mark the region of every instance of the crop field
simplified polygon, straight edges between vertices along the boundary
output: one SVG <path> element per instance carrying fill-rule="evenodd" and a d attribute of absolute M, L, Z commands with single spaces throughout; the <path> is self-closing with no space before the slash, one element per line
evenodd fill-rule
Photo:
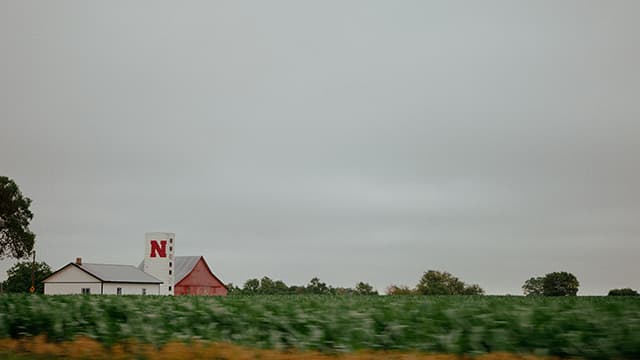
<path fill-rule="evenodd" d="M 364 351 L 382 354 L 435 354 L 472 356 L 501 353 L 591 359 L 640 359 L 640 299 L 593 297 L 553 298 L 497 297 L 353 296 L 235 296 L 225 297 L 97 296 L 56 296 L 2 295 L 0 299 L 0 345 L 17 351 L 35 341 L 42 347 L 71 344 L 75 341 L 102 346 L 110 351 L 121 348 L 125 344 L 139 344 L 155 349 L 184 346 L 192 350 L 208 343 L 223 344 L 262 351 L 300 352 L 322 356 L 346 356 Z"/>

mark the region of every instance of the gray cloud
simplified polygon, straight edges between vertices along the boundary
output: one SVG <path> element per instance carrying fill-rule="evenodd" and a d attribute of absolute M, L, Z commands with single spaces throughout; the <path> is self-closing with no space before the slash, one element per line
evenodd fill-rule
<path fill-rule="evenodd" d="M 640 71 L 640 30 L 635 19 L 640 5 L 627 0 L 604 4 L 588 1 L 514 3 L 501 1 L 472 4 L 459 2 L 274 2 L 270 3 L 194 2 L 177 6 L 168 2 L 89 4 L 78 2 L 46 3 L 9 1 L 0 10 L 0 172 L 15 179 L 33 200 L 39 257 L 57 268 L 78 255 L 95 262 L 137 263 L 143 250 L 144 231 L 176 231 L 180 254 L 204 254 L 224 281 L 242 282 L 249 277 L 268 275 L 301 284 L 316 276 L 334 285 L 351 285 L 362 279 L 382 290 L 391 283 L 415 284 L 422 271 L 439 268 L 481 285 L 491 293 L 517 293 L 526 278 L 557 270 L 573 271 L 582 282 L 581 293 L 600 294 L 613 287 L 640 287 L 634 260 L 639 250 L 640 172 L 635 155 L 640 151 Z"/>

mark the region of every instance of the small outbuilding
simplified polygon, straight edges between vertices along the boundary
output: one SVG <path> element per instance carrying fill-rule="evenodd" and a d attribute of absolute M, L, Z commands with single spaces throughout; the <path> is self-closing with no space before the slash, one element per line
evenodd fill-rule
<path fill-rule="evenodd" d="M 135 266 L 127 265 L 106 264 L 82 263 L 81 258 L 77 258 L 75 263 L 71 262 L 55 272 L 44 280 L 44 294 L 51 295 L 74 294 L 101 294 L 124 295 L 160 295 L 160 285 L 162 281 L 142 271 Z"/>
<path fill-rule="evenodd" d="M 225 296 L 228 292 L 226 285 L 213 273 L 203 256 L 175 256 L 175 295 L 194 295 Z"/>

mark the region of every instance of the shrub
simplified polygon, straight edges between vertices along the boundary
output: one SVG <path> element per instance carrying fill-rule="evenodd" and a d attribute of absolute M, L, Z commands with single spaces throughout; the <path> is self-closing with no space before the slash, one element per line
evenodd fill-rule
<path fill-rule="evenodd" d="M 636 291 L 630 288 L 624 288 L 620 289 L 613 289 L 609 291 L 608 296 L 639 296 L 640 294 Z"/>
<path fill-rule="evenodd" d="M 545 275 L 543 282 L 543 292 L 544 296 L 576 296 L 578 291 L 579 283 L 577 279 L 573 274 L 566 272 L 555 272 Z"/>

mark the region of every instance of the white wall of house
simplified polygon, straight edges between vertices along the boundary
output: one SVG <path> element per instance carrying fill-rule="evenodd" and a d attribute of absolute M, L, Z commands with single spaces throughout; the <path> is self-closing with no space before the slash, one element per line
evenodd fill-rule
<path fill-rule="evenodd" d="M 97 278 L 87 273 L 73 265 L 68 265 L 58 272 L 49 278 L 44 283 L 44 294 L 51 295 L 78 294 L 84 294 L 83 289 L 88 289 L 89 294 L 105 294 L 118 295 L 118 288 L 121 288 L 120 295 L 142 295 L 145 288 L 147 295 L 160 295 L 160 284 L 126 283 L 103 283 Z"/>
<path fill-rule="evenodd" d="M 44 294 L 49 295 L 79 294 L 83 293 L 83 288 L 88 288 L 91 295 L 92 294 L 101 294 L 101 284 L 98 280 L 98 282 L 75 282 L 71 283 L 65 282 L 44 282 Z"/>
<path fill-rule="evenodd" d="M 125 283 L 103 283 L 103 294 L 114 295 L 118 295 L 118 288 L 122 289 L 119 295 L 143 295 L 143 289 L 146 289 L 146 295 L 160 295 L 160 284 L 147 284 Z"/>
<path fill-rule="evenodd" d="M 88 288 L 91 294 L 100 294 L 101 288 L 101 281 L 72 265 L 68 265 L 57 273 L 47 279 L 44 283 L 44 294 L 52 295 L 71 294 L 82 294 L 82 288 Z"/>
<path fill-rule="evenodd" d="M 100 282 L 100 280 L 73 265 L 67 265 L 67 266 L 49 278 L 48 278 L 46 282 Z"/>

